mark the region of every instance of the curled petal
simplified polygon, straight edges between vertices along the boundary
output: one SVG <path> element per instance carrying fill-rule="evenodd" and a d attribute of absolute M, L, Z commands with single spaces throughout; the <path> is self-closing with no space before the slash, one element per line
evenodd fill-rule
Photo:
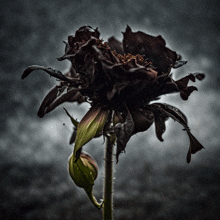
<path fill-rule="evenodd" d="M 48 106 L 47 107 L 44 111 L 44 114 L 48 113 L 55 109 L 58 106 L 65 102 L 76 102 L 81 103 L 85 101 L 85 100 L 79 91 L 74 90 L 76 89 L 72 89 L 66 93 L 62 95 L 53 102 Z"/>
<path fill-rule="evenodd" d="M 144 33 L 140 31 L 136 32 L 132 32 L 131 28 L 128 25 L 124 34 L 123 45 L 125 54 L 126 53 L 130 53 L 134 55 L 137 54 L 144 55 L 151 61 L 152 61 L 153 65 L 158 68 L 158 70 L 165 73 L 170 72 L 170 68 L 174 65 L 177 59 L 177 53 L 169 49 L 165 46 L 166 44 L 165 40 L 160 36 L 155 37 Z"/>
<path fill-rule="evenodd" d="M 193 86 L 189 86 L 189 87 L 187 86 L 190 79 L 193 82 L 195 82 L 195 76 L 192 74 L 187 75 L 189 76 L 184 77 L 177 81 L 175 83 L 180 92 L 180 95 L 183 100 L 187 100 L 190 95 L 193 91 L 197 90 L 197 88 Z"/>
<path fill-rule="evenodd" d="M 152 111 L 154 115 L 155 126 L 156 134 L 157 138 L 161 141 L 164 141 L 164 138 L 163 140 L 162 136 L 166 129 L 165 121 L 168 119 L 168 116 L 162 112 L 156 109 L 155 109 Z"/>
<path fill-rule="evenodd" d="M 135 109 L 137 110 L 132 110 L 131 112 L 134 123 L 134 127 L 133 134 L 140 132 L 142 132 L 148 130 L 154 121 L 154 118 L 152 112 L 148 110 L 144 109 Z"/>
<path fill-rule="evenodd" d="M 187 124 L 187 120 L 184 114 L 177 108 L 173 106 L 165 104 L 160 103 L 156 103 L 151 105 L 153 111 L 155 109 L 162 112 L 165 115 L 172 118 L 183 126 L 187 133 L 189 137 L 190 141 L 190 146 L 187 155 L 187 162 L 188 164 L 191 160 L 191 154 L 194 154 L 203 148 L 204 148 L 201 144 L 192 134 Z"/>
<path fill-rule="evenodd" d="M 123 54 L 124 53 L 123 48 L 123 47 L 122 43 L 117 40 L 113 37 L 112 37 L 108 39 L 108 44 L 112 51 L 114 51 L 114 50 L 119 54 Z"/>
<path fill-rule="evenodd" d="M 30 73 L 36 70 L 42 70 L 46 72 L 50 75 L 58 79 L 65 81 L 70 81 L 66 76 L 61 73 L 62 72 L 56 69 L 49 68 L 42 66 L 37 65 L 33 65 L 31 66 L 30 66 L 26 69 L 25 70 L 23 73 L 21 78 L 23 79 L 27 77 Z"/>
<path fill-rule="evenodd" d="M 196 73 L 194 74 L 197 79 L 199 80 L 203 80 L 205 78 L 205 74 L 203 73 Z"/>
<path fill-rule="evenodd" d="M 48 93 L 44 99 L 43 100 L 41 104 L 37 114 L 38 116 L 38 117 L 42 118 L 45 114 L 45 111 L 48 106 L 57 98 L 58 90 L 59 92 L 58 86 L 54 86 Z"/>
<path fill-rule="evenodd" d="M 119 155 L 125 148 L 127 143 L 132 135 L 132 134 L 134 130 L 135 125 L 131 114 L 129 110 L 127 108 L 127 115 L 126 119 L 124 123 L 117 123 L 114 128 L 114 132 L 117 138 L 116 144 L 117 142 L 116 159 L 116 163 L 118 163 L 118 159 Z"/>
<path fill-rule="evenodd" d="M 188 149 L 187 158 L 187 163 L 190 163 L 191 159 L 191 154 L 194 154 L 204 148 L 198 140 L 188 131 L 187 130 L 188 137 L 189 135 L 190 142 L 189 151 Z"/>
<path fill-rule="evenodd" d="M 173 66 L 174 69 L 178 68 L 186 64 L 187 62 L 188 61 L 183 61 L 179 60 L 178 62 L 177 60 Z"/>

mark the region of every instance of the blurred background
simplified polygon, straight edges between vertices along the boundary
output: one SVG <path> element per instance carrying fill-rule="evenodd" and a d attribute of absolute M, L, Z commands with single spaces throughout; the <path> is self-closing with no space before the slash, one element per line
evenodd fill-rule
<path fill-rule="evenodd" d="M 89 25 L 94 28 L 98 27 L 102 37 L 106 42 L 109 37 L 114 35 L 118 40 L 122 40 L 122 33 L 128 24 L 134 32 L 139 30 L 155 36 L 160 35 L 165 39 L 169 48 L 182 55 L 183 59 L 189 61 L 186 65 L 172 72 L 175 80 L 190 73 L 201 72 L 206 74 L 205 80 L 194 84 L 200 90 L 192 93 L 187 102 L 183 101 L 178 94 L 165 96 L 160 100 L 179 108 L 187 115 L 191 131 L 205 148 L 193 156 L 190 164 L 186 164 L 186 156 L 189 145 L 189 140 L 186 133 L 179 124 L 169 119 L 166 132 L 163 136 L 165 141 L 161 142 L 156 138 L 154 124 L 147 132 L 138 134 L 132 137 L 126 148 L 126 153 L 120 155 L 120 161 L 115 167 L 114 195 L 115 219 L 120 220 L 148 219 L 153 220 L 197 219 L 202 220 L 209 219 L 216 220 L 220 218 L 220 168 L 219 127 L 220 121 L 219 117 L 220 107 L 219 97 L 220 85 L 219 78 L 220 64 L 220 0 L 185 1 L 167 0 L 156 0 L 152 1 L 138 0 L 115 1 L 111 0 L 46 0 L 42 1 L 34 0 L 10 0 L 1 2 L 0 23 L 0 63 L 0 97 L 1 101 L 0 110 L 0 219 L 33 220 L 48 220 L 101 219 L 103 214 L 91 204 L 83 190 L 76 187 L 68 175 L 67 166 L 68 158 L 74 148 L 68 144 L 72 130 L 72 126 L 69 119 L 61 106 L 41 119 L 37 117 L 37 112 L 42 99 L 56 81 L 41 71 L 35 72 L 29 77 L 22 81 L 21 76 L 25 68 L 30 65 L 35 64 L 56 68 L 65 72 L 69 67 L 68 61 L 59 62 L 56 58 L 64 55 L 64 45 L 62 41 L 67 39 L 68 35 L 73 35 L 78 28 L 84 25 Z M 102 138 L 92 141 L 83 148 L 96 159 L 99 166 L 99 176 L 95 182 L 94 193 L 98 200 L 102 198 L 103 168 L 103 155 L 104 147 Z M 76 119 L 81 119 L 88 107 L 87 105 L 63 104 Z"/>

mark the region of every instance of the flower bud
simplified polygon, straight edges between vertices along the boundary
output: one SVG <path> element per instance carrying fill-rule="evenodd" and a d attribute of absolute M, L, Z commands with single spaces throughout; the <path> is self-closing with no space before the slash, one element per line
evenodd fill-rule
<path fill-rule="evenodd" d="M 72 179 L 77 186 L 83 188 L 87 191 L 87 190 L 91 190 L 94 184 L 94 181 L 97 177 L 98 172 L 98 168 L 96 163 L 94 159 L 89 155 L 86 153 L 81 153 L 80 157 L 75 163 L 75 158 L 73 154 L 70 156 L 69 161 L 69 173 Z"/>

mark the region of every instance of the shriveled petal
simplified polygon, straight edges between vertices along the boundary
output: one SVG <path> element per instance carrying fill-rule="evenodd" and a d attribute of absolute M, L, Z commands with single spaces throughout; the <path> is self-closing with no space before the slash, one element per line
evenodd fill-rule
<path fill-rule="evenodd" d="M 154 116 L 155 128 L 157 138 L 161 141 L 165 141 L 164 140 L 162 137 L 162 136 L 166 129 L 165 121 L 168 119 L 168 116 L 159 110 L 157 109 L 153 109 L 152 111 Z"/>
<path fill-rule="evenodd" d="M 180 92 L 180 95 L 183 100 L 187 100 L 190 95 L 193 91 L 197 90 L 197 88 L 193 86 L 189 86 L 189 87 L 187 86 L 190 79 L 193 82 L 195 82 L 195 76 L 193 74 L 189 74 L 189 75 L 184 77 L 177 81 L 175 83 Z"/>
<path fill-rule="evenodd" d="M 25 69 L 25 70 L 22 75 L 21 79 L 23 79 L 27 77 L 30 73 L 36 70 L 42 70 L 48 73 L 49 75 L 61 80 L 68 81 L 70 81 L 70 79 L 65 76 L 62 72 L 56 69 L 44 67 L 45 66 L 33 65 L 32 65 Z"/>
<path fill-rule="evenodd" d="M 191 133 L 189 128 L 187 124 L 187 120 L 185 115 L 177 108 L 173 106 L 166 104 L 159 103 L 155 103 L 151 105 L 152 109 L 153 112 L 155 109 L 161 112 L 169 117 L 173 118 L 174 120 L 178 122 L 183 126 L 187 133 L 189 137 L 190 141 L 190 146 L 187 155 L 187 162 L 189 163 L 191 160 L 191 153 L 194 154 L 203 148 L 205 148 L 199 142 Z"/>
<path fill-rule="evenodd" d="M 148 130 L 154 121 L 153 113 L 151 111 L 144 109 L 133 109 L 135 110 L 131 110 L 132 117 L 134 122 L 134 127 L 133 134 L 140 132 L 144 132 L 144 131 Z"/>
<path fill-rule="evenodd" d="M 38 117 L 42 118 L 45 114 L 45 110 L 57 97 L 57 95 L 59 90 L 58 86 L 54 86 L 48 93 L 43 100 L 38 111 L 38 114 L 37 112 Z"/>
<path fill-rule="evenodd" d="M 85 101 L 85 100 L 79 91 L 77 91 L 73 89 L 71 89 L 71 90 L 62 95 L 53 102 L 48 106 L 47 107 L 44 111 L 45 114 L 50 112 L 56 108 L 58 106 L 64 103 L 65 102 L 78 102 L 79 104 Z"/>
<path fill-rule="evenodd" d="M 187 130 L 188 137 L 189 135 L 190 142 L 189 151 L 188 149 L 187 158 L 187 163 L 190 163 L 191 159 L 191 154 L 194 154 L 204 148 L 198 140 L 188 131 Z"/>
<path fill-rule="evenodd" d="M 108 44 L 112 51 L 114 51 L 114 50 L 119 54 L 123 54 L 124 52 L 123 50 L 123 46 L 121 42 L 117 40 L 113 37 L 112 37 L 108 39 Z"/>
<path fill-rule="evenodd" d="M 114 128 L 114 132 L 117 138 L 116 144 L 117 142 L 116 159 L 116 163 L 118 163 L 118 159 L 119 155 L 125 148 L 127 143 L 132 135 L 133 131 L 134 131 L 134 127 L 135 125 L 131 114 L 129 110 L 127 108 L 127 115 L 126 119 L 124 123 L 117 123 Z"/>
<path fill-rule="evenodd" d="M 150 61 L 152 61 L 153 65 L 158 68 L 158 70 L 165 73 L 170 72 L 170 68 L 174 65 L 177 59 L 177 53 L 169 49 L 165 46 L 166 44 L 165 40 L 160 36 L 155 37 L 144 33 L 140 31 L 136 32 L 132 32 L 131 28 L 128 25 L 124 34 L 123 45 L 125 54 L 126 53 L 130 53 L 134 55 L 137 54 L 145 55 Z"/>

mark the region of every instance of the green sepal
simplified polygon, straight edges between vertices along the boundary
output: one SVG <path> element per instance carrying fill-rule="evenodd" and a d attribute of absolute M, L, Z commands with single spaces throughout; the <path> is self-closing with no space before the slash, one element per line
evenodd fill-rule
<path fill-rule="evenodd" d="M 77 155 L 78 157 L 77 152 L 79 149 L 102 131 L 105 124 L 107 120 L 108 116 L 108 110 L 104 109 L 101 107 L 96 105 L 96 106 L 91 107 L 91 108 L 82 119 L 79 124 L 78 123 L 77 130 L 75 144 L 74 151 L 74 155 L 76 158 L 77 161 Z"/>
<path fill-rule="evenodd" d="M 79 122 L 73 118 L 65 108 L 63 108 L 68 116 L 70 117 L 72 123 L 76 128 L 78 126 Z"/>
<path fill-rule="evenodd" d="M 98 203 L 92 193 L 94 182 L 95 178 L 96 179 L 98 172 L 98 168 L 96 163 L 94 159 L 89 156 L 88 154 L 82 153 L 81 153 L 80 157 L 75 163 L 75 158 L 73 154 L 70 156 L 69 161 L 69 173 L 72 179 L 77 186 L 84 189 L 88 196 L 90 200 L 94 205 L 96 207 L 100 209 L 102 206 L 102 204 Z"/>

